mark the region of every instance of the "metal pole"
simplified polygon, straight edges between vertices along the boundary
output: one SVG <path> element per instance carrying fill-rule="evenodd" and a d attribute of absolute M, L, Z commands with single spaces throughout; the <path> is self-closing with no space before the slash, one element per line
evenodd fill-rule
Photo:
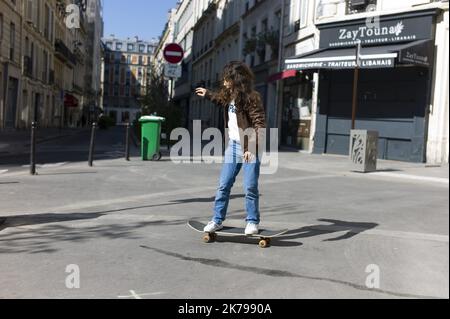
<path fill-rule="evenodd" d="M 355 129 L 356 117 L 358 105 L 358 87 L 359 77 L 360 65 L 360 61 L 361 43 L 359 42 L 356 49 L 356 64 L 354 72 L 353 88 L 352 109 L 352 120 L 351 129 L 353 130 Z"/>
<path fill-rule="evenodd" d="M 95 134 L 97 123 L 93 122 L 95 123 L 92 123 L 92 127 L 90 144 L 89 155 L 89 160 L 88 158 L 89 166 L 92 167 L 93 165 L 93 158 L 95 142 Z"/>
<path fill-rule="evenodd" d="M 32 122 L 31 131 L 31 142 L 30 161 L 30 174 L 32 175 L 36 175 L 36 130 L 37 124 L 36 122 Z"/>
<path fill-rule="evenodd" d="M 127 123 L 126 128 L 126 144 L 125 142 L 126 148 L 126 153 L 125 151 L 126 157 L 126 161 L 130 161 L 130 142 L 129 144 L 130 138 L 130 123 Z"/>

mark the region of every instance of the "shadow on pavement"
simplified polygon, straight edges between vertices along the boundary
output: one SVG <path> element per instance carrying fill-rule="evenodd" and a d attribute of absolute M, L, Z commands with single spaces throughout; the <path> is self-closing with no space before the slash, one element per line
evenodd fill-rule
<path fill-rule="evenodd" d="M 128 225 L 114 224 L 90 226 L 86 227 L 73 227 L 56 224 L 57 220 L 53 219 L 53 224 L 45 225 L 39 228 L 30 229 L 16 228 L 8 233 L 0 234 L 0 254 L 11 254 L 26 253 L 30 254 L 51 253 L 55 253 L 60 251 L 53 246 L 62 242 L 67 242 L 79 244 L 102 238 L 106 238 L 112 240 L 118 239 L 122 240 L 127 239 L 137 240 L 142 238 L 134 234 L 137 230 L 151 225 L 151 223 L 136 223 Z M 58 221 L 80 220 L 85 218 L 74 219 L 70 219 L 70 217 L 65 217 Z M 94 214 L 89 218 L 97 218 Z M 30 223 L 36 223 L 35 220 Z"/>
<path fill-rule="evenodd" d="M 215 241 L 218 243 L 236 243 L 250 245 L 258 245 L 259 241 L 259 239 L 255 237 L 255 238 L 250 237 L 250 238 L 244 236 L 234 237 L 224 237 L 218 236 L 217 240 Z M 273 247 L 296 247 L 303 246 L 303 243 L 295 241 L 286 241 L 283 237 L 279 237 L 277 238 L 273 238 L 271 241 L 270 246 Z"/>
<path fill-rule="evenodd" d="M 360 222 L 349 222 L 330 219 L 319 219 L 318 222 L 323 222 L 330 223 L 330 225 L 323 225 L 323 224 L 304 227 L 294 230 L 289 231 L 283 238 L 288 239 L 293 239 L 306 238 L 318 236 L 331 234 L 341 232 L 346 232 L 345 234 L 334 238 L 322 240 L 325 241 L 336 241 L 349 239 L 358 235 L 366 231 L 377 227 L 380 225 L 376 223 Z"/>
<path fill-rule="evenodd" d="M 20 227 L 33 225 L 46 224 L 79 220 L 96 219 L 106 214 L 98 213 L 79 213 L 57 214 L 53 214 L 49 213 L 47 214 L 19 215 L 4 218 L 4 223 L 0 227 L 0 231 L 10 227 Z"/>

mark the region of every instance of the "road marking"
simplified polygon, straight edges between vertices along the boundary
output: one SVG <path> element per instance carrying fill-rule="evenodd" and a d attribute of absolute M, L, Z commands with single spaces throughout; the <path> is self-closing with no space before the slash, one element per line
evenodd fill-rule
<path fill-rule="evenodd" d="M 127 296 L 118 296 L 118 298 L 129 298 L 140 299 L 144 299 L 141 297 L 146 296 L 153 296 L 165 294 L 162 292 L 148 293 L 138 294 L 133 290 L 131 290 L 129 291 L 131 295 Z"/>
<path fill-rule="evenodd" d="M 67 162 L 60 162 L 62 163 L 45 164 L 36 164 L 36 167 L 39 168 L 56 168 L 61 167 L 69 163 Z M 28 168 L 31 166 L 28 164 L 26 165 L 22 165 L 23 168 Z"/>
<path fill-rule="evenodd" d="M 6 170 L 0 170 L 0 174 L 3 174 L 8 172 L 7 168 Z"/>
<path fill-rule="evenodd" d="M 41 168 L 55 168 L 60 167 L 67 164 L 67 162 L 62 162 L 62 163 L 46 164 L 42 165 Z"/>
<path fill-rule="evenodd" d="M 407 179 L 432 182 L 438 183 L 449 184 L 449 179 L 447 178 L 440 178 L 430 177 L 415 175 L 409 175 L 396 173 L 382 172 L 373 172 L 375 173 L 370 173 L 375 176 L 380 176 L 391 177 Z"/>

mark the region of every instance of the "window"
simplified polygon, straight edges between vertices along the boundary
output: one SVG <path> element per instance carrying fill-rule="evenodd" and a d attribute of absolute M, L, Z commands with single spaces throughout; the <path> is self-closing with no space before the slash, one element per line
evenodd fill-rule
<path fill-rule="evenodd" d="M 140 53 L 144 53 L 145 51 L 145 45 L 141 44 L 140 46 L 139 44 L 139 51 Z"/>
<path fill-rule="evenodd" d="M 134 51 L 135 49 L 134 44 L 128 44 L 128 48 L 127 46 L 128 51 Z"/>
<path fill-rule="evenodd" d="M 12 23 L 10 25 L 10 60 L 14 60 L 15 48 L 15 25 L 16 24 Z"/>
<path fill-rule="evenodd" d="M 122 50 L 122 43 L 118 42 L 116 44 L 116 50 Z"/>
<path fill-rule="evenodd" d="M 302 0 L 298 1 L 293 1 L 291 2 L 290 13 L 290 18 L 291 32 L 295 32 L 307 26 L 308 10 L 308 0 Z"/>
<path fill-rule="evenodd" d="M 108 42 L 107 41 L 106 46 L 108 49 L 112 49 L 112 45 L 113 46 L 112 42 Z"/>
<path fill-rule="evenodd" d="M 3 14 L 0 13 L 0 43 L 2 42 L 3 36 Z"/>
<path fill-rule="evenodd" d="M 139 65 L 143 65 L 143 56 L 139 56 Z"/>
<path fill-rule="evenodd" d="M 263 20 L 261 24 L 261 31 L 264 33 L 268 31 L 268 20 L 267 18 Z"/>
<path fill-rule="evenodd" d="M 376 10 L 377 2 L 377 0 L 347 0 L 346 3 L 346 10 L 347 14 L 354 14 L 368 11 L 372 11 Z"/>
<path fill-rule="evenodd" d="M 51 11 L 49 6 L 47 5 L 49 4 L 45 4 L 44 21 L 44 34 L 45 38 L 49 39 L 50 37 L 50 27 L 51 29 L 50 20 L 50 13 Z"/>
<path fill-rule="evenodd" d="M 127 58 L 127 64 L 131 64 L 131 55 L 128 55 Z"/>

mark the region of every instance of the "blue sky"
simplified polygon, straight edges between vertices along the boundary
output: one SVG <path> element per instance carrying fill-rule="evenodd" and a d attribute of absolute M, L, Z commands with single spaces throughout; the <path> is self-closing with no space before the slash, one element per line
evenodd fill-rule
<path fill-rule="evenodd" d="M 175 7 L 177 0 L 103 0 L 103 13 L 105 26 L 104 35 L 106 37 L 113 33 L 117 38 L 124 38 L 138 36 L 140 39 L 147 40 L 160 36 L 167 21 L 167 14 L 169 9 Z"/>

